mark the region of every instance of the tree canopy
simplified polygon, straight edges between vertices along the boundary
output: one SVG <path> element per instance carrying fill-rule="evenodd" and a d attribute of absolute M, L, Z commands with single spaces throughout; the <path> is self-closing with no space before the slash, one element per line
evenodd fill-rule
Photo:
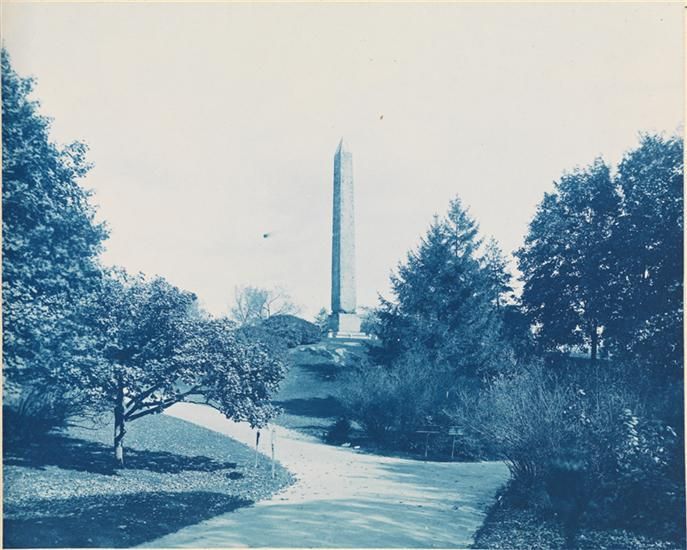
<path fill-rule="evenodd" d="M 617 274 L 618 311 L 614 321 L 616 340 L 616 353 L 663 361 L 672 366 L 681 365 L 683 358 L 683 276 L 684 256 L 683 247 L 684 231 L 683 208 L 683 140 L 677 137 L 667 139 L 654 135 L 644 135 L 638 148 L 626 154 L 619 166 L 616 181 L 621 198 L 621 209 L 614 241 L 614 250 L 618 257 Z"/>
<path fill-rule="evenodd" d="M 531 223 L 524 245 L 517 253 L 524 284 L 522 299 L 524 310 L 537 330 L 537 339 L 545 351 L 573 346 L 586 346 L 594 359 L 600 344 L 610 352 L 621 356 L 651 359 L 678 365 L 682 357 L 683 186 L 682 143 L 680 139 L 646 135 L 642 137 L 639 147 L 627 153 L 613 176 L 609 167 L 600 158 L 589 166 L 564 175 L 555 185 L 554 192 L 545 194 Z"/>
<path fill-rule="evenodd" d="M 115 452 L 118 463 L 123 464 L 123 442 L 127 422 L 161 411 L 182 399 L 193 398 L 213 406 L 232 419 L 262 426 L 274 412 L 269 400 L 284 374 L 283 364 L 259 342 L 243 338 L 229 319 L 214 319 L 201 311 L 193 294 L 174 287 L 162 278 L 147 279 L 142 276 L 128 276 L 123 270 L 105 270 L 97 259 L 106 233 L 104 226 L 95 221 L 95 211 L 80 180 L 90 169 L 85 157 L 86 146 L 78 142 L 61 148 L 49 139 L 50 121 L 39 113 L 39 103 L 31 98 L 33 80 L 19 77 L 12 69 L 7 51 L 2 50 L 3 228 L 3 335 L 4 381 L 38 403 L 49 391 L 61 398 L 98 411 L 115 411 Z M 261 306 L 268 314 L 276 313 L 275 295 L 270 294 Z M 282 311 L 288 305 L 280 294 Z M 68 415 L 79 407 L 69 407 Z"/>
<path fill-rule="evenodd" d="M 13 382 L 30 379 L 51 380 L 55 371 L 85 359 L 84 351 L 92 342 L 94 336 L 90 326 L 82 322 L 83 309 L 90 293 L 98 286 L 100 278 L 97 256 L 106 233 L 105 228 L 94 220 L 95 209 L 89 202 L 89 192 L 78 184 L 89 168 L 85 158 L 86 145 L 76 142 L 61 148 L 49 138 L 50 121 L 38 111 L 41 104 L 31 98 L 34 80 L 18 76 L 10 65 L 9 54 L 3 49 L 1 53 L 2 67 L 2 99 L 3 187 L 2 191 L 3 253 L 3 351 L 6 380 Z"/>
<path fill-rule="evenodd" d="M 405 354 L 422 352 L 435 368 L 465 375 L 473 375 L 486 372 L 495 366 L 495 357 L 500 351 L 499 337 L 500 321 L 496 306 L 507 288 L 507 278 L 503 271 L 505 263 L 498 261 L 497 246 L 492 244 L 491 258 L 480 256 L 481 241 L 476 223 L 470 216 L 458 198 L 451 202 L 446 217 L 435 219 L 417 249 L 410 252 L 391 280 L 394 301 L 383 300 L 379 313 L 379 336 L 388 361 L 393 362 Z"/>
<path fill-rule="evenodd" d="M 545 195 L 530 226 L 524 245 L 517 253 L 525 284 L 522 299 L 523 305 L 538 329 L 539 340 L 545 349 L 552 349 L 559 345 L 589 345 L 592 357 L 596 357 L 600 334 L 607 328 L 617 306 L 613 301 L 618 292 L 610 292 L 617 283 L 613 270 L 614 264 L 611 240 L 620 205 L 620 198 L 611 177 L 609 168 L 600 158 L 591 165 L 565 175 L 555 185 L 555 191 Z"/>
<path fill-rule="evenodd" d="M 270 398 L 284 375 L 284 365 L 257 342 L 242 338 L 236 333 L 234 324 L 226 319 L 216 319 L 197 314 L 196 297 L 171 285 L 162 278 L 147 280 L 141 276 L 129 277 L 121 273 L 116 273 L 107 280 L 94 311 L 95 319 L 103 336 L 102 361 L 84 370 L 67 374 L 77 386 L 85 388 L 93 395 L 95 403 L 115 410 L 115 447 L 121 449 L 127 423 L 146 415 L 158 413 L 177 402 L 192 398 L 210 405 L 235 421 L 248 421 L 253 426 L 262 426 L 274 413 Z M 123 451 L 119 450 L 117 458 L 122 463 Z"/>

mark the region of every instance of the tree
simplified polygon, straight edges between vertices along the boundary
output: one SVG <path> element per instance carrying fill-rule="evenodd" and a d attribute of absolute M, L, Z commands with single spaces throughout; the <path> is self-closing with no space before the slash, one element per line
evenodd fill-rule
<path fill-rule="evenodd" d="M 284 374 L 282 363 L 267 353 L 260 344 L 242 338 L 234 332 L 234 324 L 225 319 L 214 319 L 196 313 L 195 296 L 174 287 L 161 278 L 146 281 L 143 277 L 128 277 L 120 272 L 106 280 L 95 316 L 105 340 L 100 363 L 77 373 L 75 383 L 90 390 L 94 403 L 114 409 L 114 437 L 115 459 L 120 467 L 124 465 L 124 441 L 127 423 L 147 415 L 159 413 L 175 403 L 193 397 L 215 407 L 229 418 L 248 421 L 254 426 L 264 424 L 274 411 L 268 401 Z"/>
<path fill-rule="evenodd" d="M 326 335 L 330 327 L 330 314 L 327 309 L 323 307 L 318 312 L 314 320 L 314 324 L 319 328 L 321 335 Z"/>
<path fill-rule="evenodd" d="M 496 366 L 496 358 L 501 350 L 498 315 L 492 304 L 495 290 L 491 278 L 494 274 L 486 270 L 478 253 L 481 244 L 476 223 L 463 207 L 458 198 L 451 202 L 447 216 L 442 219 L 436 218 L 416 250 L 410 252 L 405 263 L 400 265 L 390 281 L 395 301 L 383 300 L 379 312 L 379 336 L 382 342 L 382 353 L 390 364 L 409 353 L 423 353 L 433 369 L 442 369 L 454 375 L 474 376 L 485 373 Z M 490 264 L 490 268 L 496 269 L 496 264 Z"/>
<path fill-rule="evenodd" d="M 646 135 L 641 138 L 639 147 L 625 155 L 618 169 L 617 184 L 623 199 L 613 249 L 617 260 L 616 269 L 619 280 L 619 307 L 613 322 L 617 341 L 616 352 L 622 355 L 633 355 L 672 365 L 680 365 L 683 358 L 683 181 L 683 141 L 677 137 L 666 139 L 659 136 Z"/>
<path fill-rule="evenodd" d="M 290 296 L 282 288 L 271 289 L 249 286 L 235 287 L 235 302 L 231 310 L 231 318 L 241 326 L 256 324 L 274 315 L 293 314 L 298 313 L 299 309 L 291 300 Z"/>
<path fill-rule="evenodd" d="M 368 335 L 376 336 L 378 332 L 379 319 L 378 318 L 378 313 L 376 309 L 362 306 L 358 308 L 358 315 L 360 316 L 361 322 L 360 331 Z"/>
<path fill-rule="evenodd" d="M 104 227 L 94 221 L 94 209 L 89 202 L 89 193 L 77 183 L 88 171 L 85 144 L 76 142 L 61 148 L 49 140 L 49 119 L 39 113 L 40 104 L 30 98 L 34 80 L 18 76 L 11 67 L 8 53 L 2 48 L 2 110 L 3 176 L 2 200 L 3 214 L 3 349 L 5 380 L 12 384 L 49 386 L 59 372 L 89 362 L 87 350 L 97 338 L 90 325 L 84 322 L 85 308 L 101 279 L 97 256 L 106 233 Z"/>
<path fill-rule="evenodd" d="M 493 237 L 488 241 L 482 261 L 483 267 L 488 281 L 492 289 L 492 302 L 497 310 L 501 310 L 504 306 L 512 297 L 513 289 L 511 285 L 511 275 L 508 270 L 507 262 L 496 240 Z"/>
<path fill-rule="evenodd" d="M 522 299 L 524 310 L 536 327 L 539 342 L 546 350 L 567 345 L 589 345 L 591 358 L 595 359 L 601 342 L 615 355 L 649 360 L 654 363 L 680 365 L 682 360 L 683 302 L 683 144 L 681 139 L 643 135 L 639 147 L 625 155 L 615 178 L 611 178 L 609 168 L 599 159 L 588 167 L 563 176 L 553 192 L 545 195 L 532 222 L 524 245 L 517 253 L 524 282 Z"/>
<path fill-rule="evenodd" d="M 556 183 L 554 193 L 546 193 L 532 221 L 523 247 L 516 253 L 524 282 L 522 303 L 532 322 L 536 325 L 538 338 L 544 349 L 554 349 L 562 345 L 589 345 L 591 359 L 596 359 L 600 340 L 606 333 L 617 308 L 618 282 L 613 269 L 612 235 L 620 206 L 620 197 L 611 178 L 609 167 L 598 158 L 592 165 L 565 175 Z"/>

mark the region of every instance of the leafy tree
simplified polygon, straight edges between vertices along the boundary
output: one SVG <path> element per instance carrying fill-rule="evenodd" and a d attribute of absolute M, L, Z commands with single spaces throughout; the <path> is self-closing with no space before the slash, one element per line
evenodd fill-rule
<path fill-rule="evenodd" d="M 676 137 L 665 139 L 659 136 L 644 135 L 638 148 L 626 154 L 618 169 L 617 182 L 622 198 L 622 206 L 614 241 L 614 253 L 617 259 L 616 268 L 619 280 L 619 307 L 614 322 L 618 345 L 615 352 L 666 362 L 672 365 L 680 365 L 683 357 L 683 180 L 683 141 Z"/>
<path fill-rule="evenodd" d="M 127 423 L 147 415 L 158 413 L 177 402 L 190 398 L 199 399 L 216 408 L 229 418 L 248 421 L 253 425 L 263 425 L 273 412 L 268 400 L 283 376 L 283 365 L 260 345 L 242 338 L 235 333 L 234 324 L 225 319 L 214 319 L 196 313 L 195 298 L 193 294 L 179 290 L 160 278 L 148 281 L 139 276 L 132 278 L 119 273 L 107 280 L 94 315 L 105 337 L 102 362 L 76 373 L 74 382 L 90 391 L 94 402 L 114 408 L 114 436 L 115 460 L 122 467 L 124 463 L 124 441 Z"/>
<path fill-rule="evenodd" d="M 96 259 L 106 233 L 104 227 L 94 222 L 94 209 L 89 203 L 89 193 L 77 183 L 88 171 L 85 144 L 76 142 L 61 148 L 49 139 L 50 121 L 39 113 L 40 104 L 31 98 L 33 79 L 19 77 L 11 66 L 8 53 L 3 49 L 1 53 L 2 69 L 2 100 L 3 186 L 2 190 L 3 256 L 3 349 L 5 380 L 11 384 L 50 385 L 58 372 L 89 362 L 87 351 L 97 337 L 89 324 L 84 322 L 84 309 L 100 281 L 100 272 Z"/>
<path fill-rule="evenodd" d="M 536 327 L 540 344 L 547 350 L 566 345 L 589 345 L 591 357 L 595 358 L 601 341 L 615 354 L 649 360 L 654 363 L 682 364 L 683 305 L 682 301 L 683 253 L 683 144 L 681 139 L 644 135 L 639 147 L 625 155 L 615 178 L 611 178 L 609 168 L 599 159 L 588 167 L 563 176 L 552 194 L 546 194 L 532 222 L 524 245 L 517 253 L 524 281 L 522 300 L 524 309 Z"/>
<path fill-rule="evenodd" d="M 613 269 L 614 263 L 612 244 L 613 228 L 619 213 L 620 200 L 607 165 L 598 158 L 592 165 L 565 175 L 555 185 L 555 191 L 545 195 L 530 226 L 524 245 L 517 253 L 520 268 L 525 282 L 522 297 L 523 307 L 537 327 L 539 340 L 545 349 L 553 349 L 562 345 L 589 345 L 591 358 L 596 359 L 600 339 L 617 310 L 618 282 Z"/>
<path fill-rule="evenodd" d="M 274 315 L 296 314 L 299 310 L 285 291 L 281 288 L 271 289 L 249 286 L 235 287 L 235 302 L 231 310 L 231 318 L 241 326 L 256 324 Z"/>
<path fill-rule="evenodd" d="M 523 363 L 531 361 L 536 354 L 536 343 L 533 336 L 531 323 L 527 315 L 523 310 L 519 302 L 505 304 L 500 310 L 502 326 L 501 333 L 504 340 L 513 352 L 516 359 Z"/>

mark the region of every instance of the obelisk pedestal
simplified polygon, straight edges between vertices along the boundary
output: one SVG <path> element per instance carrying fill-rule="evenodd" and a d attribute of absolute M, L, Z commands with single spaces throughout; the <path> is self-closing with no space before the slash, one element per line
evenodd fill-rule
<path fill-rule="evenodd" d="M 352 155 L 342 139 L 339 144 L 334 157 L 333 207 L 332 256 L 332 284 L 330 330 L 330 336 L 336 338 L 366 338 L 360 331 L 361 320 L 356 311 L 354 200 Z"/>

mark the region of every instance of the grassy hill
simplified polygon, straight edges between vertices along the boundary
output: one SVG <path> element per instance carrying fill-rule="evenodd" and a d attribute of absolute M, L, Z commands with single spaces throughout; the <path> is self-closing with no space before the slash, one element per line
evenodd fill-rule
<path fill-rule="evenodd" d="M 316 344 L 300 346 L 289 351 L 289 371 L 275 399 L 284 412 L 276 421 L 277 424 L 317 437 L 322 437 L 327 430 L 342 414 L 342 408 L 338 398 L 342 389 L 343 376 L 346 371 L 366 357 L 368 343 L 359 341 L 339 341 L 325 340 Z"/>
<path fill-rule="evenodd" d="M 260 454 L 256 469 L 254 451 L 230 438 L 187 422 L 164 415 L 143 417 L 130 424 L 126 438 L 126 470 L 114 470 L 111 445 L 112 429 L 110 422 L 92 429 L 74 427 L 61 434 L 52 434 L 30 444 L 5 441 L 3 478 L 4 486 L 3 547 L 128 547 L 137 545 L 222 513 L 228 512 L 269 496 L 291 481 L 290 475 L 282 466 L 277 466 L 275 480 L 271 476 L 271 463 Z"/>

